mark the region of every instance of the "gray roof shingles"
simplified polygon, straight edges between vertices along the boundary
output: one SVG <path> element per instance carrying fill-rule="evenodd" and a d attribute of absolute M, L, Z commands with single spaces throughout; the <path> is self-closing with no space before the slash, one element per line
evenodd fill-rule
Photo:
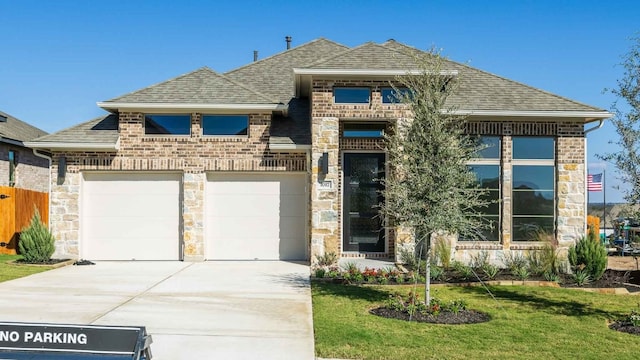
<path fill-rule="evenodd" d="M 4 121 L 0 121 L 0 138 L 3 138 L 20 142 L 30 141 L 34 139 L 47 134 L 46 132 L 22 121 L 4 112 L 0 111 L 0 116 L 7 119 Z"/>
<path fill-rule="evenodd" d="M 390 40 L 382 44 L 368 43 L 352 48 L 321 38 L 221 74 L 205 67 L 152 86 L 106 101 L 105 104 L 121 102 L 128 103 L 238 104 L 284 103 L 289 105 L 288 117 L 274 116 L 271 128 L 271 143 L 311 144 L 308 99 L 294 99 L 294 68 L 329 69 L 405 70 L 418 68 L 413 55 L 426 53 L 418 49 Z M 604 111 L 599 109 L 459 63 L 447 60 L 449 70 L 457 70 L 461 82 L 457 93 L 450 98 L 450 104 L 462 110 L 560 111 Z M 107 115 L 36 140 L 43 142 L 89 142 L 114 143 L 118 140 L 116 115 Z"/>
<path fill-rule="evenodd" d="M 163 103 L 186 104 L 260 104 L 277 103 L 278 101 L 254 90 L 206 67 L 177 77 L 107 101 L 104 103 Z"/>
<path fill-rule="evenodd" d="M 41 142 L 44 146 L 47 143 L 84 143 L 107 144 L 115 144 L 119 138 L 118 129 L 118 119 L 116 114 L 108 114 L 64 130 L 35 139 L 36 142 Z"/>

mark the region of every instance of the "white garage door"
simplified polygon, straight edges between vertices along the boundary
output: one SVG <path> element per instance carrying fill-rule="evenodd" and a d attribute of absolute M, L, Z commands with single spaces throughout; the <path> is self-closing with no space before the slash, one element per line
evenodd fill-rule
<path fill-rule="evenodd" d="M 205 254 L 207 259 L 218 260 L 245 260 L 249 259 L 272 260 L 303 260 L 307 258 L 306 233 L 306 203 L 305 182 L 306 176 L 302 174 L 221 174 L 208 174 L 208 181 L 206 191 L 206 237 Z"/>
<path fill-rule="evenodd" d="M 180 232 L 180 191 L 181 175 L 164 173 L 85 173 L 82 191 L 82 213 L 81 224 L 82 232 L 81 257 L 92 260 L 179 260 Z"/>

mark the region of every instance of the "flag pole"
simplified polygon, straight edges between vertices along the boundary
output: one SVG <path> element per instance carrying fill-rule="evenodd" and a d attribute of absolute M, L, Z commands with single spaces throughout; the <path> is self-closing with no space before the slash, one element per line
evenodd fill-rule
<path fill-rule="evenodd" d="M 603 210 L 603 227 L 605 235 L 605 239 L 606 237 L 606 188 L 606 171 L 603 167 L 603 177 L 602 181 L 603 191 L 603 205 L 604 203 Z"/>

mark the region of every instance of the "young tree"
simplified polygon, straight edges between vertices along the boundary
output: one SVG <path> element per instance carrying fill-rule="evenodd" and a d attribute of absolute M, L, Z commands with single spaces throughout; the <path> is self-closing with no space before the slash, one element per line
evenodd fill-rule
<path fill-rule="evenodd" d="M 608 90 L 619 98 L 611 105 L 614 116 L 611 120 L 620 138 L 615 144 L 620 145 L 620 151 L 597 156 L 606 161 L 613 163 L 619 170 L 619 178 L 626 184 L 632 187 L 624 193 L 626 201 L 634 205 L 640 203 L 640 87 L 640 36 L 634 39 L 630 50 L 623 58 L 622 64 L 624 71 L 623 77 L 617 81 L 617 88 Z"/>
<path fill-rule="evenodd" d="M 468 167 L 468 161 L 481 149 L 476 139 L 465 134 L 466 118 L 455 114 L 456 108 L 447 104 L 447 100 L 456 90 L 459 84 L 457 75 L 451 73 L 446 61 L 438 52 L 432 52 L 412 55 L 419 67 L 419 74 L 409 74 L 398 77 L 397 81 L 410 91 L 402 92 L 397 89 L 395 93 L 406 106 L 412 115 L 411 119 L 400 119 L 392 133 L 386 136 L 390 173 L 384 181 L 385 188 L 383 192 L 385 203 L 381 205 L 381 213 L 396 224 L 412 231 L 415 245 L 423 244 L 426 250 L 425 303 L 430 303 L 430 271 L 431 235 L 438 232 L 463 235 L 469 238 L 477 238 L 487 225 L 479 215 L 479 211 L 489 203 L 481 197 L 486 193 L 478 187 L 475 175 Z"/>

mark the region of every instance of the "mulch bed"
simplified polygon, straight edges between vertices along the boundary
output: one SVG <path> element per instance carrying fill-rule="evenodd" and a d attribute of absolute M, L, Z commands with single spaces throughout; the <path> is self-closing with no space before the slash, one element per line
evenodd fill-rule
<path fill-rule="evenodd" d="M 640 335 L 640 327 L 636 326 L 633 326 L 630 322 L 622 321 L 618 321 L 609 325 L 610 329 L 635 335 Z"/>
<path fill-rule="evenodd" d="M 490 320 L 490 316 L 487 314 L 473 310 L 460 310 L 457 314 L 449 311 L 442 311 L 436 316 L 429 314 L 424 314 L 416 312 L 411 318 L 411 321 L 440 324 L 473 324 L 486 322 Z M 379 316 L 387 318 L 409 321 L 410 317 L 408 313 L 394 310 L 384 307 L 370 309 L 370 313 Z"/>

